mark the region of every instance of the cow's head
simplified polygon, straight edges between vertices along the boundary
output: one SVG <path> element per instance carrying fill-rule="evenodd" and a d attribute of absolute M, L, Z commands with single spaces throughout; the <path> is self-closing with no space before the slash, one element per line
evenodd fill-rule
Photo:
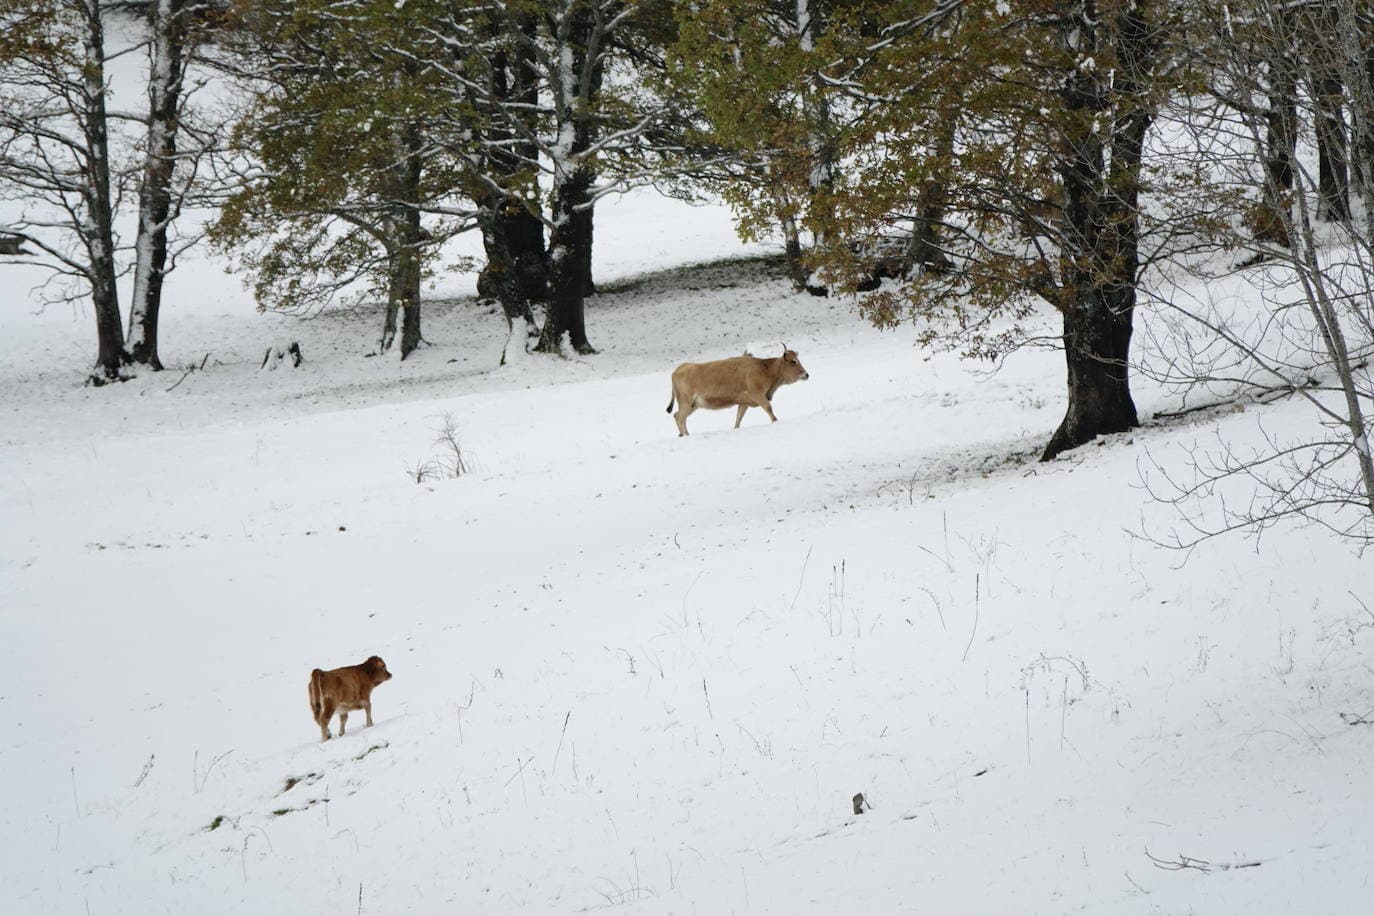
<path fill-rule="evenodd" d="M 781 375 L 783 383 L 791 383 L 801 380 L 809 380 L 809 374 L 800 361 L 797 353 L 784 345 L 784 350 L 781 361 Z"/>

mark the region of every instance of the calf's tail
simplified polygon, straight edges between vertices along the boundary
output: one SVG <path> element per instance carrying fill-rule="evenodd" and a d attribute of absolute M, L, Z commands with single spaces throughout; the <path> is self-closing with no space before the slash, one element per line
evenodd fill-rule
<path fill-rule="evenodd" d="M 665 412 L 672 413 L 674 403 L 676 399 L 676 389 L 670 387 L 670 400 Z"/>
<path fill-rule="evenodd" d="M 312 712 L 317 721 L 321 717 L 323 710 L 323 692 L 322 685 L 324 672 L 320 669 L 312 669 L 309 686 L 309 695 Z"/>

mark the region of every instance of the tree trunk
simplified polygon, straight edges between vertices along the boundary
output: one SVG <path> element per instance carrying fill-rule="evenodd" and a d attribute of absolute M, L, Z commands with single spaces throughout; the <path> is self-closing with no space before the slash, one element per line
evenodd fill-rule
<path fill-rule="evenodd" d="M 378 352 L 384 354 L 390 350 L 394 343 L 402 293 L 402 270 L 395 250 L 391 248 L 388 252 L 388 295 L 384 317 L 383 329 L 378 344 Z"/>
<path fill-rule="evenodd" d="M 1070 304 L 1063 312 L 1064 341 L 1069 402 L 1065 417 L 1045 448 L 1040 460 L 1048 461 L 1065 451 L 1086 443 L 1100 435 L 1126 431 L 1140 425 L 1129 387 L 1128 359 L 1132 327 L 1132 313 L 1128 304 L 1114 305 L 1103 295 L 1090 296 L 1086 300 Z"/>
<path fill-rule="evenodd" d="M 149 111 L 147 147 L 140 190 L 139 222 L 135 244 L 135 271 L 126 347 L 131 361 L 149 366 L 155 371 L 163 369 L 158 350 L 158 324 L 167 252 L 168 227 L 172 218 L 172 180 L 175 163 L 186 31 L 185 0 L 157 0 L 150 13 L 153 41 L 149 82 Z"/>
<path fill-rule="evenodd" d="M 583 268 L 585 255 L 580 249 L 581 241 L 574 216 L 578 205 L 586 200 L 592 179 L 587 170 L 579 169 L 556 188 L 553 207 L 555 227 L 550 235 L 550 294 L 546 319 L 536 349 L 542 352 L 559 352 L 562 335 L 567 333 L 575 351 L 581 354 L 596 353 L 586 337 Z"/>
<path fill-rule="evenodd" d="M 781 219 L 781 225 L 784 238 L 784 254 L 787 271 L 795 292 L 802 292 L 807 288 L 808 272 L 803 261 L 803 256 L 800 235 L 795 218 L 788 216 Z"/>
<path fill-rule="evenodd" d="M 419 211 L 411 211 L 412 222 L 408 227 L 408 237 L 412 240 L 403 250 L 402 293 L 401 297 L 402 319 L 400 357 L 404 361 L 423 341 L 421 330 L 421 254 L 419 245 L 420 229 Z"/>
<path fill-rule="evenodd" d="M 822 248 L 827 242 L 828 227 L 832 221 L 826 199 L 833 187 L 835 174 L 835 158 L 832 137 L 833 130 L 831 106 L 827 86 L 819 73 L 814 73 L 802 97 L 803 119 L 807 126 L 811 160 L 808 178 L 808 198 L 812 225 L 816 227 L 813 243 Z M 826 26 L 824 0 L 795 0 L 795 10 L 798 44 L 803 53 L 810 54 L 815 48 L 816 40 L 823 35 Z"/>
<path fill-rule="evenodd" d="M 494 299 L 500 303 L 507 322 L 508 339 L 500 360 L 500 365 L 505 365 L 513 355 L 508 352 L 512 345 L 518 345 L 523 352 L 528 350 L 531 337 L 537 337 L 537 325 L 524 284 L 525 277 L 521 272 L 513 244 L 507 233 L 518 226 L 506 217 L 499 197 L 494 194 L 482 206 L 482 215 L 479 219 L 487 261 L 479 280 L 479 292 L 483 297 Z M 543 298 L 547 298 L 547 277 L 544 276 Z"/>
<path fill-rule="evenodd" d="M 400 359 L 405 360 L 422 342 L 421 325 L 421 283 L 424 240 L 418 203 L 420 194 L 421 160 L 419 154 L 419 131 L 411 124 L 406 129 L 407 158 L 401 166 L 403 186 L 402 200 L 409 204 L 400 215 L 398 257 L 399 301 L 402 313 Z"/>
<path fill-rule="evenodd" d="M 1367 215 L 1374 215 L 1374 13 L 1369 13 L 1364 21 L 1360 33 L 1365 50 L 1364 59 L 1364 84 L 1360 109 L 1357 113 L 1357 121 L 1360 126 L 1359 156 L 1364 172 L 1365 205 Z"/>
<path fill-rule="evenodd" d="M 479 294 L 486 299 L 495 299 L 500 304 L 510 326 L 517 321 L 533 324 L 533 316 L 518 259 L 519 243 L 511 236 L 521 228 L 509 215 L 512 206 L 507 204 L 500 195 L 493 193 L 480 200 L 479 224 L 487 260 L 478 281 Z"/>
<path fill-rule="evenodd" d="M 580 262 L 578 270 L 582 278 L 583 293 L 584 297 L 594 296 L 597 292 L 594 281 L 592 267 L 594 218 L 594 204 L 590 202 L 573 214 L 573 230 L 577 237 L 577 249 Z"/>
<path fill-rule="evenodd" d="M 1318 150 L 1318 196 L 1317 219 L 1327 222 L 1344 222 L 1350 219 L 1349 190 L 1349 149 L 1343 107 L 1345 56 L 1340 34 L 1341 4 L 1345 0 L 1317 0 L 1317 2 L 1295 5 L 1301 12 L 1305 40 L 1301 58 L 1306 61 L 1309 93 L 1313 102 L 1315 132 Z"/>
<path fill-rule="evenodd" d="M 579 230 L 583 211 L 590 206 L 594 171 L 588 156 L 594 137 L 592 117 L 604 69 L 603 44 L 607 39 L 602 9 L 591 4 L 570 4 L 555 25 L 561 47 L 549 75 L 555 111 L 554 130 L 559 139 L 550 157 L 553 174 L 551 229 L 549 241 L 549 300 L 545 322 L 536 349 L 542 352 L 560 352 L 562 335 L 567 334 L 575 351 L 584 355 L 596 352 L 587 339 L 585 324 L 585 294 L 590 253 L 584 249 L 590 237 Z"/>
<path fill-rule="evenodd" d="M 533 51 L 537 44 L 537 19 L 524 13 L 511 13 L 509 19 L 490 22 L 491 38 L 497 47 L 488 61 L 490 97 L 495 108 L 503 110 L 504 117 L 491 117 L 490 149 L 486 166 L 496 184 L 509 194 L 521 198 L 520 185 L 531 180 L 532 163 L 538 162 L 539 146 L 531 139 L 538 134 L 538 75 Z M 543 222 L 528 209 L 532 202 L 522 203 L 494 191 L 485 191 L 478 202 L 483 214 L 480 219 L 488 261 L 478 280 L 479 295 L 500 300 L 510 319 L 517 299 L 544 301 L 548 295 L 548 269 Z M 518 291 L 508 285 L 512 278 L 518 282 Z"/>
<path fill-rule="evenodd" d="M 1254 228 L 1258 240 L 1289 247 L 1288 228 L 1290 223 L 1289 210 L 1294 182 L 1294 170 L 1297 130 L 1297 85 L 1291 57 L 1283 55 L 1269 62 L 1268 110 L 1266 115 L 1265 162 L 1266 178 L 1263 198 Z"/>
<path fill-rule="evenodd" d="M 1327 222 L 1344 222 L 1350 219 L 1347 134 L 1341 102 L 1342 83 L 1338 73 L 1326 70 L 1314 81 L 1316 109 L 1315 125 L 1318 144 L 1319 188 L 1318 219 Z"/>
<path fill-rule="evenodd" d="M 1109 85 L 1097 68 L 1075 67 L 1065 80 L 1063 95 L 1068 109 L 1058 167 L 1065 187 L 1065 250 L 1061 265 L 1064 287 L 1061 298 L 1069 403 L 1064 418 L 1040 458 L 1047 461 L 1100 435 L 1121 432 L 1138 426 L 1138 416 L 1130 393 L 1128 364 L 1138 267 L 1140 173 L 1145 135 L 1153 116 L 1145 101 L 1149 70 L 1153 62 L 1152 36 L 1143 2 L 1125 10 L 1109 31 L 1120 68 Z M 1080 58 L 1097 54 L 1103 26 L 1073 4 L 1066 18 L 1066 47 Z M 1106 150 L 1095 126 L 1098 112 L 1113 112 Z"/>
<path fill-rule="evenodd" d="M 544 302 L 548 297 L 548 264 L 543 222 L 522 206 L 504 208 L 498 217 L 505 223 L 504 233 L 509 245 L 513 266 L 520 285 L 520 292 L 525 299 Z"/>
<path fill-rule="evenodd" d="M 98 0 L 83 0 L 86 25 L 83 41 L 84 62 L 80 109 L 87 165 L 83 189 L 83 203 L 86 209 L 86 223 L 81 232 L 89 263 L 87 277 L 90 287 L 98 334 L 98 353 L 91 380 L 95 384 L 121 379 L 121 369 L 127 362 L 116 281 L 109 152 L 105 95 L 102 5 Z"/>
<path fill-rule="evenodd" d="M 391 169 L 391 189 L 397 203 L 388 227 L 393 236 L 388 244 L 390 274 L 388 286 L 388 305 L 383 332 L 382 349 L 387 349 L 395 333 L 396 312 L 399 308 L 401 316 L 400 359 L 405 360 L 423 341 L 421 330 L 421 282 L 425 240 L 419 207 L 422 169 L 420 125 L 399 123 L 392 128 L 396 160 Z"/>
<path fill-rule="evenodd" d="M 949 270 L 952 265 L 941 245 L 940 230 L 946 215 L 948 195 L 948 189 L 942 177 L 938 177 L 927 183 L 920 193 L 918 200 L 918 215 L 914 222 L 912 236 L 908 246 L 905 269 L 917 264 L 930 273 L 941 274 Z M 954 112 L 945 120 L 937 141 L 936 156 L 939 161 L 948 162 L 953 156 L 958 113 Z"/>

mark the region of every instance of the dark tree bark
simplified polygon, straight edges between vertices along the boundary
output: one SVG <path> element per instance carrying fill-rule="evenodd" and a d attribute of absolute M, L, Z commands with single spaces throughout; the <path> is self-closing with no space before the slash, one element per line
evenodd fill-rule
<path fill-rule="evenodd" d="M 577 248 L 580 260 L 578 270 L 582 278 L 583 297 L 595 296 L 597 292 L 594 280 L 592 266 L 594 227 L 594 203 L 588 201 L 587 205 L 573 214 L 573 231 L 577 237 Z"/>
<path fill-rule="evenodd" d="M 1365 203 L 1368 211 L 1374 211 L 1374 11 L 1370 11 L 1362 18 L 1360 33 L 1362 37 L 1361 43 L 1365 47 L 1364 62 L 1364 74 L 1365 82 L 1362 105 L 1357 113 L 1360 140 L 1358 145 L 1360 162 L 1364 171 Z"/>
<path fill-rule="evenodd" d="M 586 203 L 592 180 L 589 170 L 579 169 L 558 187 L 554 201 L 554 228 L 550 236 L 550 291 L 548 311 L 537 349 L 543 352 L 558 352 L 562 334 L 567 334 L 575 351 L 584 355 L 596 352 L 586 338 L 583 267 L 586 255 L 581 249 L 581 241 L 574 216 L 580 204 Z"/>
<path fill-rule="evenodd" d="M 172 179 L 176 158 L 185 45 L 188 31 L 184 0 L 160 0 L 150 5 L 152 48 L 149 91 L 148 144 L 140 189 L 139 225 L 135 245 L 135 270 L 126 347 L 131 361 L 162 370 L 158 349 L 158 327 L 162 289 L 167 258 L 168 230 L 173 214 Z"/>
<path fill-rule="evenodd" d="M 584 298 L 597 294 L 592 267 L 594 232 L 594 217 L 595 203 L 589 197 L 575 209 L 572 215 L 572 228 L 576 237 L 577 269 L 581 276 L 582 289 Z M 600 96 L 605 74 L 605 54 L 593 52 L 584 67 L 588 71 L 587 98 L 589 107 Z M 589 147 L 596 139 L 596 124 L 589 120 L 587 124 L 587 143 Z M 589 170 L 588 189 L 595 180 L 597 173 Z M 598 45 L 606 36 L 594 37 L 591 42 Z"/>
<path fill-rule="evenodd" d="M 800 235 L 795 218 L 787 217 L 782 219 L 781 223 L 784 239 L 784 255 L 787 272 L 795 292 L 800 292 L 807 288 L 808 273 L 803 260 L 803 253 Z"/>
<path fill-rule="evenodd" d="M 400 359 L 405 360 L 423 341 L 421 330 L 421 283 L 423 248 L 427 240 L 421 224 L 420 202 L 422 169 L 421 140 L 418 124 L 407 124 L 394 127 L 396 161 L 391 170 L 391 188 L 397 204 L 385 228 L 389 268 L 388 301 L 380 347 L 385 353 L 394 343 L 398 311 L 401 319 Z"/>
<path fill-rule="evenodd" d="M 403 201 L 408 204 L 401 213 L 398 222 L 398 278 L 402 316 L 400 356 L 403 361 L 422 343 L 421 324 L 421 279 L 422 247 L 425 241 L 419 208 L 422 161 L 420 154 L 421 143 L 418 128 L 414 125 L 408 125 L 404 132 L 403 141 L 407 156 L 399 167 Z"/>
<path fill-rule="evenodd" d="M 940 230 L 947 212 L 948 188 L 941 179 L 930 181 L 921 191 L 918 201 L 918 216 L 914 223 L 909 249 L 908 260 L 910 265 L 919 265 L 925 270 L 935 273 L 945 273 L 952 265 L 940 243 Z M 946 161 L 953 155 L 957 120 L 957 113 L 953 113 L 945 122 L 938 138 L 936 154 L 939 159 Z"/>
<path fill-rule="evenodd" d="M 482 236 L 487 261 L 478 278 L 478 288 L 480 297 L 498 301 L 509 320 L 531 318 L 530 300 L 534 297 L 529 294 L 519 260 L 520 242 L 511 236 L 520 232 L 522 227 L 509 211 L 517 206 L 506 203 L 504 197 L 494 194 L 479 200 L 479 226 Z M 544 292 L 547 297 L 547 279 L 544 279 Z"/>
<path fill-rule="evenodd" d="M 1318 219 L 1328 222 L 1342 222 L 1350 219 L 1349 188 L 1349 149 L 1343 104 L 1343 72 L 1347 51 L 1339 33 L 1341 17 L 1337 5 L 1341 0 L 1318 0 L 1300 7 L 1305 46 L 1301 55 L 1307 64 L 1308 89 L 1314 103 L 1314 125 L 1318 150 Z"/>
<path fill-rule="evenodd" d="M 507 194 L 484 190 L 478 202 L 483 214 L 480 219 L 488 261 L 478 279 L 479 295 L 500 300 L 508 319 L 529 313 L 529 300 L 542 301 L 548 298 L 548 269 L 543 222 L 523 204 L 512 199 L 521 176 L 530 172 L 537 158 L 538 75 L 533 54 L 537 43 L 537 23 L 533 16 L 517 14 L 508 21 L 495 20 L 491 23 L 492 39 L 496 42 L 504 27 L 510 40 L 500 44 L 489 60 L 489 102 L 492 118 L 492 141 L 488 167 L 492 178 Z M 517 121 L 515 125 L 508 124 L 505 119 Z"/>
<path fill-rule="evenodd" d="M 1254 229 L 1259 240 L 1289 247 L 1288 229 L 1289 221 L 1287 216 L 1294 184 L 1294 165 L 1296 153 L 1297 121 L 1297 81 L 1292 54 L 1284 54 L 1268 62 L 1268 109 L 1266 115 L 1265 162 L 1266 176 L 1263 199 Z"/>
<path fill-rule="evenodd" d="M 85 144 L 86 171 L 82 177 L 86 224 L 80 235 L 89 259 L 87 273 L 97 325 L 98 353 L 91 381 L 96 384 L 121 379 L 121 369 L 127 362 L 116 281 L 109 151 L 105 97 L 103 10 L 100 0 L 83 0 L 82 7 L 86 22 L 83 43 L 86 63 L 77 106 Z"/>
<path fill-rule="evenodd" d="M 1349 155 L 1346 127 L 1341 103 L 1342 83 L 1338 72 L 1324 70 L 1314 82 L 1316 93 L 1316 133 L 1318 144 L 1318 218 L 1327 222 L 1342 222 L 1350 219 L 1348 159 Z"/>
<path fill-rule="evenodd" d="M 1064 20 L 1067 25 L 1066 47 L 1077 56 L 1098 54 L 1099 48 L 1114 50 L 1119 69 L 1110 85 L 1098 68 L 1073 67 L 1062 92 L 1068 109 L 1058 169 L 1064 185 L 1065 252 L 1062 261 L 1063 286 L 1061 296 L 1069 401 L 1065 417 L 1047 445 L 1041 460 L 1047 460 L 1104 434 L 1121 432 L 1138 426 L 1138 415 L 1130 392 L 1128 364 L 1138 267 L 1140 173 L 1145 135 L 1154 115 L 1144 99 L 1153 56 L 1153 34 L 1148 22 L 1148 3 L 1125 9 L 1113 23 L 1095 21 L 1079 4 L 1070 5 Z M 1107 146 L 1094 128 L 1095 112 L 1113 112 Z"/>
<path fill-rule="evenodd" d="M 522 296 L 528 300 L 545 301 L 548 297 L 548 271 L 547 254 L 543 223 L 525 207 L 510 207 L 499 212 L 498 217 L 504 224 L 503 231 L 508 243 Z"/>
<path fill-rule="evenodd" d="M 1358 102 L 1354 115 L 1355 129 L 1354 141 L 1356 166 L 1363 171 L 1359 177 L 1367 213 L 1374 210 L 1374 10 L 1370 10 L 1359 18 L 1357 45 L 1362 45 L 1365 49 L 1361 68 L 1364 84 L 1360 93 L 1354 95 Z"/>
<path fill-rule="evenodd" d="M 564 49 L 561 61 L 552 69 L 551 90 L 554 100 L 556 127 L 561 138 L 565 137 L 551 166 L 554 173 L 549 254 L 550 287 L 547 314 L 536 349 L 542 352 L 558 352 L 565 333 L 578 354 L 596 353 L 587 338 L 585 322 L 586 267 L 590 262 L 590 252 L 584 249 L 591 237 L 579 231 L 581 212 L 592 207 L 591 190 L 595 175 L 588 157 L 594 141 L 593 113 L 603 74 L 608 6 L 583 3 L 570 8 L 557 26 Z"/>

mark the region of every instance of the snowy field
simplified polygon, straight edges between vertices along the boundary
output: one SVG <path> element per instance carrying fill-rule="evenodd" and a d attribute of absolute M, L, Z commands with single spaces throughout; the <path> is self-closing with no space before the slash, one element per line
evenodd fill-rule
<path fill-rule="evenodd" d="M 355 310 L 304 321 L 255 314 L 236 281 L 202 261 L 176 275 L 164 321 L 166 371 L 100 390 L 78 387 L 95 344 L 91 318 L 69 308 L 35 312 L 22 271 L 0 266 L 3 387 L 0 685 L 0 877 L 6 913 L 520 913 L 1357 914 L 1374 896 L 1374 727 L 1346 722 L 1374 713 L 1374 571 L 1323 530 L 1293 526 L 1206 542 L 1186 556 L 1140 539 L 1178 521 L 1140 485 L 1145 451 L 1168 472 L 1187 475 L 1185 449 L 1305 431 L 1313 412 L 1294 401 L 1156 422 L 1040 465 L 1033 460 L 1063 412 L 1063 363 L 1056 352 L 1023 351 L 997 373 L 913 349 L 910 332 L 877 333 L 838 301 L 793 294 L 773 263 L 756 259 L 678 269 L 683 262 L 738 254 L 726 214 L 637 194 L 598 211 L 598 279 L 608 291 L 588 306 L 593 358 L 524 360 L 498 370 L 504 321 L 465 296 L 471 277 L 443 279 L 425 321 L 430 346 L 406 362 L 370 356 L 379 318 Z M 731 411 L 695 413 L 687 440 L 664 412 L 673 365 L 781 343 L 798 350 L 812 377 L 777 394 L 777 425 L 752 410 L 738 432 Z M 305 698 L 310 669 L 356 663 L 376 652 L 396 675 L 374 693 L 376 725 L 322 745 Z M 455 420 L 471 473 L 415 483 L 446 414 Z M 303 367 L 258 370 L 267 344 L 297 340 Z M 1139 382 L 1141 416 L 1178 404 L 1174 396 Z"/>

